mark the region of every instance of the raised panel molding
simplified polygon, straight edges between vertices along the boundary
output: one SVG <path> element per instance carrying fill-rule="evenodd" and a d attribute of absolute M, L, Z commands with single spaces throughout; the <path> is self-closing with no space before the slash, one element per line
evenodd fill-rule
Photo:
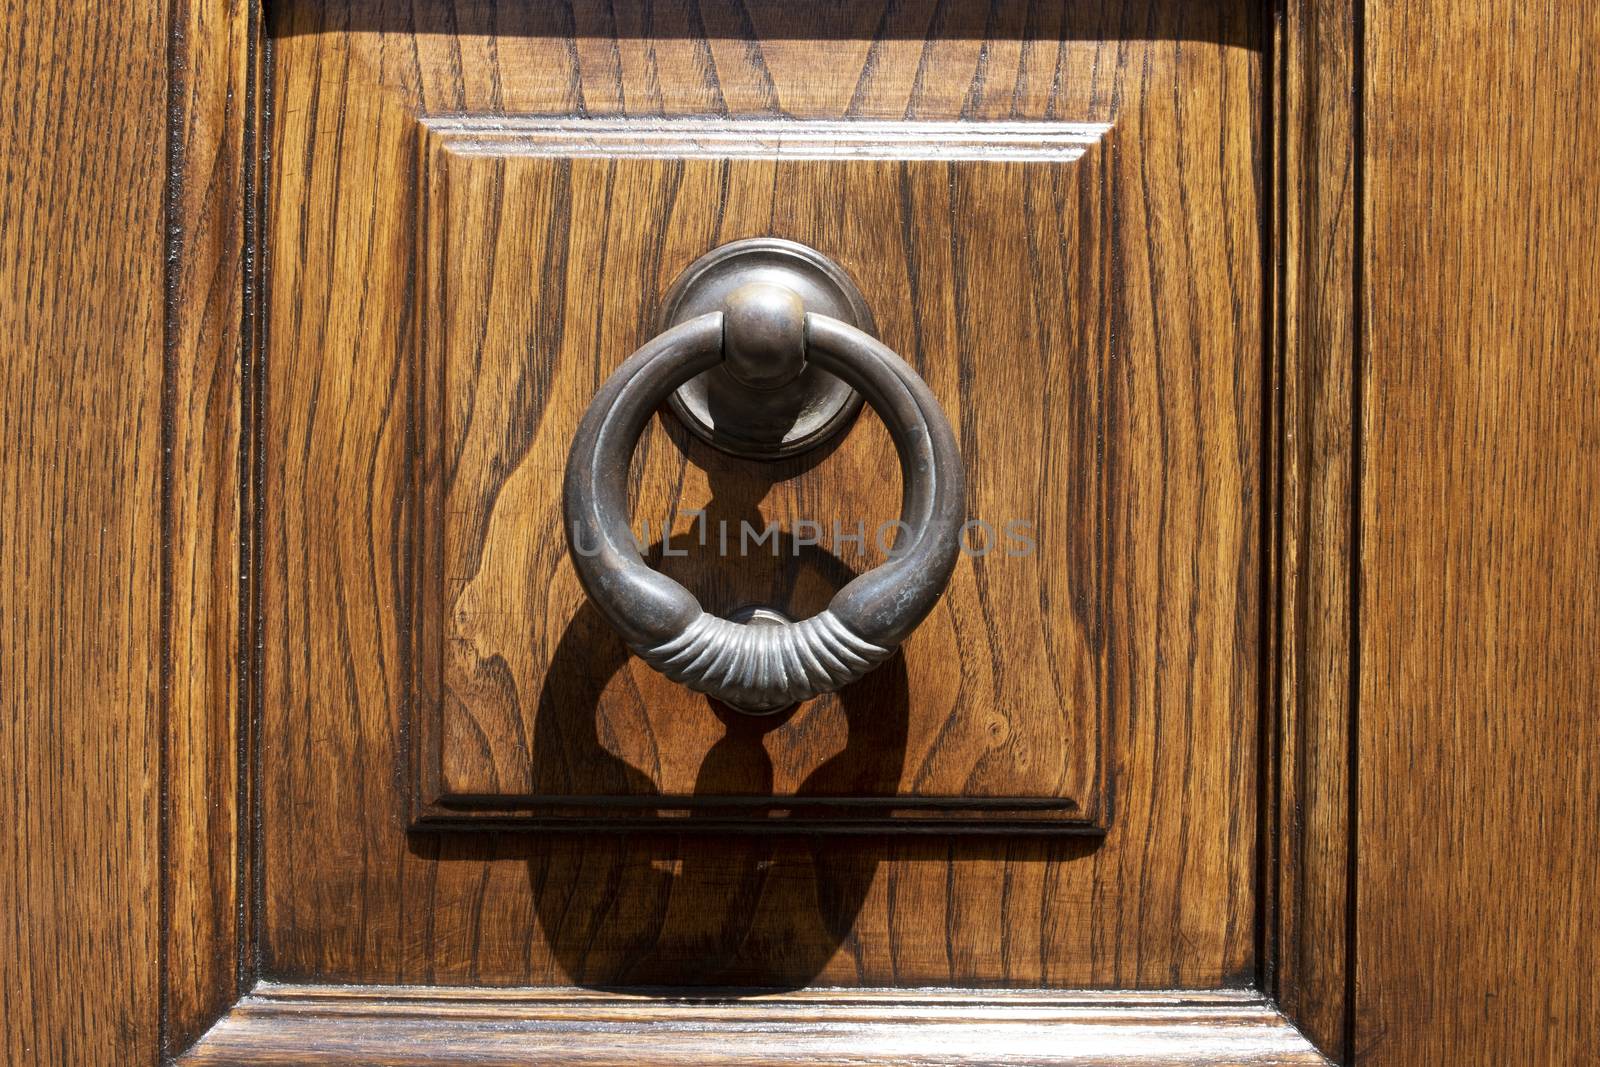
<path fill-rule="evenodd" d="M 941 124 L 663 120 L 544 121 L 481 117 L 429 120 L 422 135 L 417 429 L 423 460 L 413 741 L 420 746 L 420 822 L 619 826 L 691 818 L 698 829 L 917 830 L 988 828 L 1104 830 L 1105 721 L 1119 698 L 1110 677 L 1134 636 L 1118 625 L 1103 554 L 1128 534 L 1119 441 L 1138 413 L 1118 405 L 1106 288 L 1104 124 Z M 928 379 L 963 437 L 970 517 L 984 520 L 938 607 L 893 659 L 857 684 L 775 716 L 745 717 L 663 678 L 631 656 L 586 603 L 568 558 L 559 517 L 567 444 L 597 382 L 652 334 L 658 297 L 693 259 L 718 244 L 761 234 L 788 237 L 825 250 L 862 284 L 882 337 Z M 653 561 L 722 615 L 754 603 L 808 616 L 849 578 L 883 561 L 875 531 L 895 516 L 896 454 L 876 415 L 868 412 L 827 452 L 764 465 L 730 458 L 684 433 L 668 414 L 653 423 L 634 456 L 636 530 Z M 743 526 L 783 528 L 772 547 L 747 550 Z M 806 521 L 819 526 L 816 545 L 798 537 Z"/>
<path fill-rule="evenodd" d="M 1101 1067 L 1190 1067 L 1224 1063 L 1237 1067 L 1324 1067 L 1328 1063 L 1269 1003 L 1249 992 L 1052 993 L 1037 991 L 890 990 L 814 991 L 747 997 L 632 997 L 581 990 L 506 990 L 388 987 L 285 986 L 265 984 L 246 997 L 179 1062 L 184 1067 L 255 1067 L 382 1063 L 391 1067 L 432 1067 L 447 1049 L 450 1062 L 486 1067 L 642 1063 L 704 1067 L 761 1062 L 792 1062 L 829 1067 L 868 1064 Z"/>

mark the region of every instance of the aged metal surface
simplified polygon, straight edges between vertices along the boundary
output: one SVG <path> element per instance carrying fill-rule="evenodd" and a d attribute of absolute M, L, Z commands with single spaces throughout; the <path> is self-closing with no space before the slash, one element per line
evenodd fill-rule
<path fill-rule="evenodd" d="M 960 454 L 947 421 L 928 387 L 904 361 L 866 334 L 833 318 L 806 312 L 798 295 L 759 281 L 734 289 L 720 310 L 685 322 L 654 338 L 625 362 L 598 392 L 576 433 L 566 470 L 563 505 L 573 566 L 593 602 L 637 655 L 676 681 L 747 711 L 771 712 L 851 683 L 884 661 L 935 605 L 959 556 L 964 504 Z M 771 367 L 755 353 L 764 349 L 789 365 L 790 384 L 796 384 L 802 358 L 857 388 L 884 419 L 905 472 L 899 533 L 889 560 L 844 584 L 822 611 L 798 623 L 739 623 L 706 612 L 690 590 L 644 563 L 630 520 L 626 487 L 630 461 L 643 427 L 667 396 L 687 380 L 736 357 Z"/>
<path fill-rule="evenodd" d="M 761 459 L 778 459 L 822 447 L 846 429 L 861 407 L 862 397 L 841 380 L 814 366 L 799 368 L 799 380 L 755 366 L 737 351 L 729 351 L 727 364 L 703 373 L 675 390 L 669 402 L 674 412 L 695 435 L 732 454 Z M 684 271 L 663 299 L 658 318 L 660 332 L 700 315 L 719 309 L 724 299 L 738 287 L 758 281 L 777 285 L 796 294 L 809 311 L 835 318 L 875 336 L 871 314 L 864 297 L 844 270 L 812 247 L 779 238 L 760 237 L 731 242 L 708 252 Z"/>

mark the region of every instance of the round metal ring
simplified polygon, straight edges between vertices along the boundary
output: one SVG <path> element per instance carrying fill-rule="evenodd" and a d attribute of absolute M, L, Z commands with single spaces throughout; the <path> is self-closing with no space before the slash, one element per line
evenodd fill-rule
<path fill-rule="evenodd" d="M 805 360 L 851 384 L 878 413 L 891 433 L 904 472 L 900 534 L 888 561 L 843 585 L 822 612 L 794 623 L 741 623 L 710 615 L 685 587 L 644 563 L 630 527 L 626 482 L 631 455 L 650 417 L 678 387 L 723 359 L 723 312 L 693 318 L 655 337 L 625 361 L 596 394 L 575 435 L 564 476 L 563 507 L 570 554 L 585 591 L 634 652 L 654 668 L 689 687 L 748 711 L 772 711 L 851 683 L 884 661 L 935 606 L 958 559 L 964 508 L 963 473 L 954 435 L 932 392 L 913 369 L 883 344 L 850 325 L 816 313 L 804 314 Z"/>

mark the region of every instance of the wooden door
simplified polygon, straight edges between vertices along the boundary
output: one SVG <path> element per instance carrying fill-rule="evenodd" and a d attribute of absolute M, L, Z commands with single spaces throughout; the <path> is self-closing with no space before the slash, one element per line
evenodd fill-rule
<path fill-rule="evenodd" d="M 1545 136 L 1562 95 L 1540 79 L 1536 54 L 1582 85 L 1576 18 L 1480 9 L 1458 25 L 1341 2 L 936 0 L 491 3 L 487 0 L 187 0 L 115 19 L 86 3 L 1 11 L 5 223 L 20 237 L 4 255 L 4 537 L 2 781 L 12 805 L 0 846 L 0 1009 L 8 1062 L 249 1064 L 622 1062 L 1251 1063 L 1567 1062 L 1594 1037 L 1585 905 L 1572 894 L 1593 731 L 1563 709 L 1584 694 L 1586 449 L 1595 436 L 1581 244 L 1515 214 L 1523 204 L 1582 206 L 1584 135 Z M 664 678 L 633 654 L 577 580 L 562 518 L 563 467 L 600 384 L 654 335 L 673 282 L 711 250 L 752 237 L 798 241 L 828 257 L 859 291 L 865 328 L 912 366 L 952 426 L 964 475 L 962 547 L 938 605 L 862 680 L 768 716 L 745 713 Z M 822 446 L 773 462 L 730 456 L 663 407 L 645 424 L 625 479 L 644 557 L 720 616 L 757 605 L 803 618 L 885 557 L 903 486 L 888 418 L 868 409 Z M 1503 114 L 1534 100 L 1529 137 L 1495 155 L 1452 94 L 1482 77 Z M 1493 880 L 1462 864 L 1478 837 L 1519 858 Z M 1489 265 L 1503 259 L 1567 296 L 1555 306 Z M 1457 949 L 1502 990 L 1438 976 Z M 1529 611 L 1528 581 L 1554 576 L 1549 616 Z M 1449 295 L 1459 276 L 1484 298 L 1463 311 Z M 1580 192 L 1529 180 L 1536 158 Z M 1508 789 L 1495 761 L 1526 755 Z"/>

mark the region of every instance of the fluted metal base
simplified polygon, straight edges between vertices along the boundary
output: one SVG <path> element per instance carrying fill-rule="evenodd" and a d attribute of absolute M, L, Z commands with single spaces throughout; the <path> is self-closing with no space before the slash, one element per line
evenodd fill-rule
<path fill-rule="evenodd" d="M 895 650 L 874 645 L 858 636 L 829 610 L 793 624 L 780 613 L 763 608 L 748 612 L 748 622 L 725 619 L 703 612 L 685 631 L 659 646 L 635 648 L 635 652 L 662 673 L 696 691 L 710 693 L 739 710 L 754 713 L 772 713 L 857 680 L 889 657 Z"/>

